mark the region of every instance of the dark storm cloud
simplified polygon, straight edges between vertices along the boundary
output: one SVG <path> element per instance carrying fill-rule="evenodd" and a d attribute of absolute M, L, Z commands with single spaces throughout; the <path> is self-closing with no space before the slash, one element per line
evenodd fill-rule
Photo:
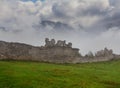
<path fill-rule="evenodd" d="M 109 0 L 110 4 L 110 5 L 114 6 L 118 6 L 119 7 L 120 0 Z"/>
<path fill-rule="evenodd" d="M 60 8 L 57 4 L 54 4 L 52 8 L 53 14 L 57 17 L 58 17 L 62 18 L 67 17 L 64 11 L 63 12 L 64 8 Z"/>
<path fill-rule="evenodd" d="M 118 27 L 120 28 L 120 12 L 116 12 L 118 13 L 115 13 L 111 16 L 106 17 L 104 20 L 101 20 L 105 23 L 104 24 L 107 28 Z"/>
<path fill-rule="evenodd" d="M 107 14 L 108 10 L 106 9 L 101 10 L 101 8 L 97 6 L 90 6 L 90 7 L 84 10 L 82 10 L 84 11 L 80 13 L 83 15 L 84 15 L 97 16 L 95 15 L 99 16 L 103 16 Z"/>

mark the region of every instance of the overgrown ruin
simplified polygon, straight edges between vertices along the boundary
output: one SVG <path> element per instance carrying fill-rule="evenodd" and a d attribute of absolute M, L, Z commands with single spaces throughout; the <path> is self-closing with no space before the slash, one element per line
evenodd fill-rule
<path fill-rule="evenodd" d="M 104 50 L 98 51 L 94 56 L 90 51 L 87 55 L 83 56 L 79 53 L 79 49 L 77 48 L 72 48 L 72 44 L 70 41 L 67 45 L 65 39 L 64 41 L 58 40 L 56 43 L 55 39 L 48 40 L 50 39 L 46 38 L 45 41 L 45 45 L 40 47 L 37 47 L 25 44 L 19 43 L 14 43 L 10 42 L 12 43 L 1 41 L 0 42 L 0 60 L 15 60 L 32 61 L 39 61 L 43 62 L 60 63 L 80 63 L 91 62 L 108 61 L 116 59 L 120 57 L 119 55 L 115 55 L 112 50 L 108 50 L 106 47 Z"/>

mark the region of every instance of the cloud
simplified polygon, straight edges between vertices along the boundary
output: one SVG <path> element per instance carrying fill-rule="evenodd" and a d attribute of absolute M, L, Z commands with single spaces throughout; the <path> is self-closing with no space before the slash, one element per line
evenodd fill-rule
<path fill-rule="evenodd" d="M 103 48 L 106 47 L 113 48 L 116 53 L 120 53 L 120 50 L 118 49 L 120 42 L 117 40 L 120 40 L 120 30 L 119 32 L 120 26 L 120 11 L 119 13 L 120 7 L 119 0 L 44 0 L 44 2 L 40 0 L 33 1 L 29 0 L 25 1 L 21 0 L 0 0 L 0 38 L 1 40 L 18 42 L 22 42 L 34 45 L 42 45 L 45 37 L 53 38 L 57 39 L 61 39 L 73 42 L 73 46 L 76 47 L 80 48 L 81 52 L 84 54 L 88 52 L 88 51 L 92 51 L 94 52 Z M 42 22 L 44 22 L 45 27 L 44 28 Z"/>

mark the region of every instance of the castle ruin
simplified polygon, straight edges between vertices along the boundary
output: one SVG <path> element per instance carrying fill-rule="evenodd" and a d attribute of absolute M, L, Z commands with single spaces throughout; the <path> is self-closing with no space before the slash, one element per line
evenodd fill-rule
<path fill-rule="evenodd" d="M 120 56 L 118 55 L 113 54 L 113 51 L 106 48 L 104 50 L 98 51 L 94 56 L 91 51 L 90 53 L 84 56 L 83 56 L 79 53 L 79 49 L 77 48 L 72 48 L 72 44 L 70 41 L 67 45 L 66 42 L 67 41 L 58 40 L 56 43 L 55 39 L 48 40 L 50 39 L 46 38 L 45 41 L 45 45 L 40 47 L 37 47 L 25 44 L 19 43 L 14 43 L 10 42 L 12 43 L 1 41 L 0 42 L 0 60 L 15 60 L 32 61 L 39 61 L 43 62 L 60 63 L 80 63 L 91 62 L 108 61 L 112 60 L 116 58 L 119 58 Z"/>

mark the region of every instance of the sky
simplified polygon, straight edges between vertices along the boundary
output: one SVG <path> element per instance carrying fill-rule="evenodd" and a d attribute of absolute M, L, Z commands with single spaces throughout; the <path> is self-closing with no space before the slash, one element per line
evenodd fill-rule
<path fill-rule="evenodd" d="M 44 39 L 47 37 L 51 39 L 53 38 L 57 40 L 65 40 L 68 42 L 66 43 L 71 42 L 73 43 L 73 47 L 78 48 L 80 49 L 80 53 L 84 55 L 90 51 L 94 53 L 99 50 L 103 49 L 106 47 L 110 49 L 113 49 L 114 53 L 119 54 L 120 54 L 120 48 L 119 50 L 120 42 L 120 0 L 0 0 L 0 40 L 3 41 L 14 42 L 18 42 L 30 44 L 35 46 L 39 46 L 44 45 Z"/>
<path fill-rule="evenodd" d="M 31 1 L 35 3 L 35 2 L 39 0 L 21 0 L 27 2 L 27 1 Z M 40 0 L 38 1 L 42 1 L 42 2 L 46 0 Z"/>

